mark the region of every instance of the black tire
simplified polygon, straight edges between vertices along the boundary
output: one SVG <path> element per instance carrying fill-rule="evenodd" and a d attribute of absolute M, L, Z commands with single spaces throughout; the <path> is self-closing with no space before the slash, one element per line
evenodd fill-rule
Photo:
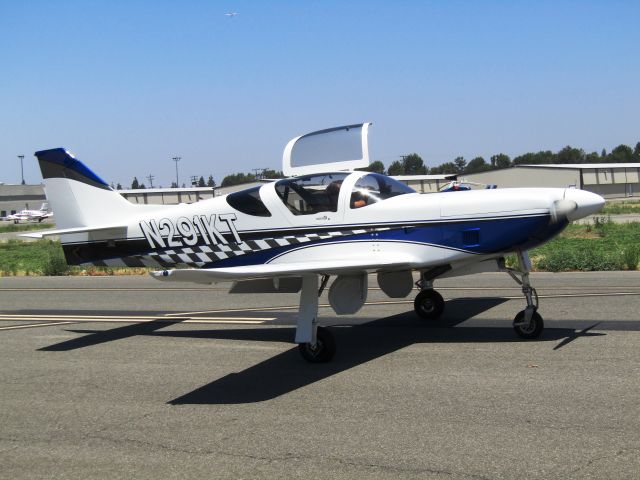
<path fill-rule="evenodd" d="M 530 325 L 515 325 L 524 319 L 525 311 L 523 310 L 517 314 L 514 320 L 514 329 L 517 335 L 524 339 L 535 339 L 540 336 L 544 328 L 544 322 L 542 317 L 537 311 L 533 313 Z"/>
<path fill-rule="evenodd" d="M 431 289 L 427 289 L 419 292 L 414 301 L 414 308 L 417 315 L 423 319 L 432 320 L 439 318 L 442 314 L 445 306 L 445 302 L 442 296 L 436 291 Z"/>
<path fill-rule="evenodd" d="M 316 340 L 316 344 L 314 347 L 309 343 L 303 343 L 298 345 L 299 351 L 303 358 L 310 363 L 325 363 L 331 361 L 335 354 L 336 350 L 336 346 L 334 338 L 331 332 L 327 329 L 323 327 L 317 327 Z"/>

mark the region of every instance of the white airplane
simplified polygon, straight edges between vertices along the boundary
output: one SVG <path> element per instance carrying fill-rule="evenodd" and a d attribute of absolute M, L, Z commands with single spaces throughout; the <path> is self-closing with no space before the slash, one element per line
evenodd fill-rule
<path fill-rule="evenodd" d="M 229 13 L 225 13 L 224 15 L 230 18 L 232 18 L 240 14 L 237 12 L 227 12 Z"/>
<path fill-rule="evenodd" d="M 283 154 L 283 171 L 289 178 L 191 204 L 169 205 L 134 205 L 110 188 L 108 184 L 63 148 L 36 152 L 45 183 L 47 197 L 55 209 L 59 229 L 27 234 L 33 236 L 60 235 L 67 262 L 74 265 L 161 267 L 151 275 L 159 280 L 209 284 L 221 281 L 236 281 L 231 291 L 263 293 L 301 292 L 295 338 L 303 357 L 310 362 L 329 362 L 335 353 L 335 343 L 330 331 L 317 325 L 319 296 L 333 277 L 328 293 L 329 303 L 337 315 L 355 314 L 366 301 L 369 274 L 375 273 L 381 290 L 392 299 L 409 296 L 414 288 L 413 272 L 419 275 L 414 305 L 417 315 L 431 321 L 442 315 L 446 302 L 433 286 L 441 278 L 485 271 L 507 271 L 522 287 L 527 307 L 516 315 L 513 326 L 517 335 L 526 339 L 538 338 L 543 329 L 543 320 L 538 311 L 538 297 L 529 279 L 530 264 L 527 251 L 553 238 L 571 221 L 601 210 L 605 200 L 596 194 L 573 188 L 520 188 L 421 194 L 385 175 L 355 170 L 369 165 L 368 140 L 369 123 L 327 129 L 297 137 L 288 143 Z M 519 263 L 517 269 L 505 269 L 504 255 L 515 252 Z"/>
<path fill-rule="evenodd" d="M 21 221 L 34 221 L 41 222 L 45 219 L 53 216 L 53 212 L 49 212 L 49 205 L 47 202 L 43 202 L 39 210 L 30 210 L 26 209 L 6 217 L 7 220 L 11 220 L 17 224 Z"/>

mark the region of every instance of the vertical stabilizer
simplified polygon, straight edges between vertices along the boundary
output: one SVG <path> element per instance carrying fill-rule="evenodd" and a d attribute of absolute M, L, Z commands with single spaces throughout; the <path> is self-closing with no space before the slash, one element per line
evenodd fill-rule
<path fill-rule="evenodd" d="M 58 148 L 36 152 L 45 185 L 45 193 L 55 215 L 57 227 L 63 229 L 122 222 L 123 218 L 133 212 L 136 206 L 129 202 L 116 192 L 104 181 L 64 148 Z"/>

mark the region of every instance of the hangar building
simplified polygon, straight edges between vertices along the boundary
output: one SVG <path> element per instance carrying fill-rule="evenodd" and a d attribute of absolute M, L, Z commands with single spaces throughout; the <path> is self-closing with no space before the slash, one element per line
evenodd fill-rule
<path fill-rule="evenodd" d="M 25 209 L 30 209 L 34 210 L 40 208 L 41 204 L 46 201 L 43 186 L 39 184 L 33 185 L 7 184 L 0 184 L 0 219 Z"/>
<path fill-rule="evenodd" d="M 402 182 L 420 193 L 437 193 L 441 187 L 446 184 L 457 179 L 458 175 L 456 174 L 444 174 L 442 175 L 403 175 L 393 176 L 391 177 Z"/>
<path fill-rule="evenodd" d="M 509 168 L 464 175 L 465 181 L 489 184 L 497 184 L 498 188 L 513 187 L 575 187 L 597 193 L 605 198 L 628 197 L 640 196 L 640 163 L 604 163 L 600 164 L 558 164 L 536 165 L 519 165 Z"/>

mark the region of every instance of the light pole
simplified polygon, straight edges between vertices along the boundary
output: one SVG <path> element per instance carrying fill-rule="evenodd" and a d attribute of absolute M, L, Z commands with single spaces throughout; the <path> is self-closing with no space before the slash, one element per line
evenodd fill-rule
<path fill-rule="evenodd" d="M 24 175 L 23 168 L 23 163 L 24 155 L 18 155 L 16 156 L 20 159 L 21 167 L 21 184 L 24 185 L 25 185 Z"/>
<path fill-rule="evenodd" d="M 181 157 L 177 156 L 175 157 L 174 157 L 171 159 L 175 162 L 176 174 L 176 188 L 179 188 L 179 184 L 178 167 L 178 163 L 181 159 Z"/>

